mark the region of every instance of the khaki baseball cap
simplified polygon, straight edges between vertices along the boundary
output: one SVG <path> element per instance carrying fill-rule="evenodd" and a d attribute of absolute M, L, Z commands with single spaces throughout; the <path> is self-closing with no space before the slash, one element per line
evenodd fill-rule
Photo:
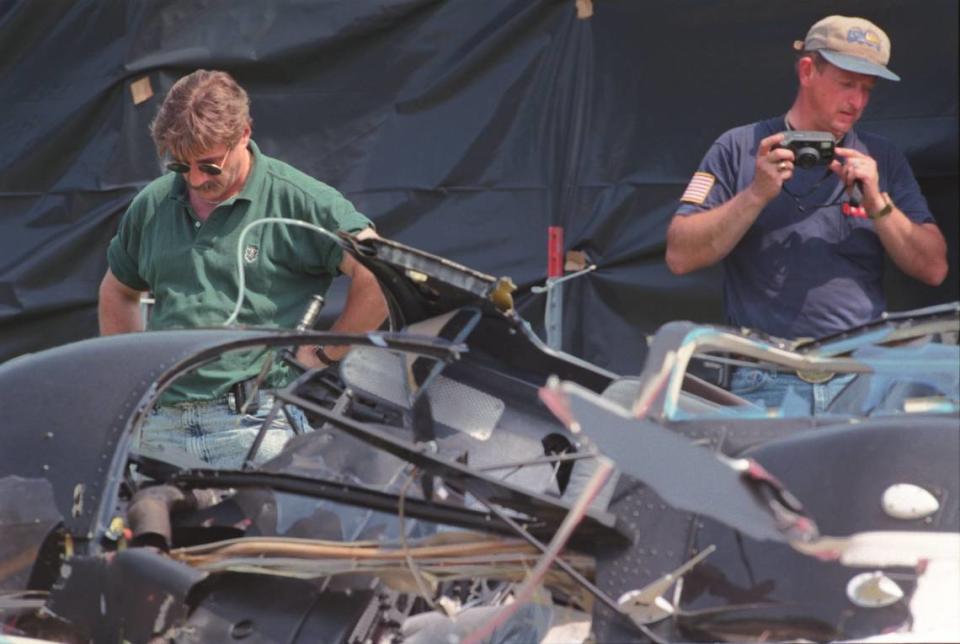
<path fill-rule="evenodd" d="M 893 81 L 899 81 L 900 77 L 885 67 L 889 61 L 891 47 L 889 38 L 884 31 L 871 22 L 863 18 L 834 15 L 824 18 L 811 27 L 804 41 L 796 41 L 793 46 L 798 50 L 816 51 L 832 64 L 842 69 L 858 73 L 881 77 Z"/>

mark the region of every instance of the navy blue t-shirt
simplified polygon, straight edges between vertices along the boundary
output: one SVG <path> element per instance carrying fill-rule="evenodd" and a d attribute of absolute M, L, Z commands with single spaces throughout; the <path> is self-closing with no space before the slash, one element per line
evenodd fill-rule
<path fill-rule="evenodd" d="M 847 199 L 840 178 L 821 165 L 810 169 L 797 168 L 783 190 L 763 211 L 731 253 L 723 260 L 724 280 L 724 308 L 727 324 L 752 328 L 781 338 L 820 337 L 877 319 L 886 307 L 882 287 L 885 251 L 869 219 L 845 216 L 841 204 Z M 712 145 L 698 168 L 699 187 L 710 186 L 701 205 L 682 201 L 677 214 L 688 215 L 718 207 L 749 186 L 754 177 L 756 151 L 762 139 L 786 129 L 783 116 L 729 130 Z M 881 192 L 888 192 L 895 205 L 916 224 L 935 221 L 904 156 L 889 142 L 877 136 L 850 130 L 839 145 L 866 153 L 877 162 Z"/>

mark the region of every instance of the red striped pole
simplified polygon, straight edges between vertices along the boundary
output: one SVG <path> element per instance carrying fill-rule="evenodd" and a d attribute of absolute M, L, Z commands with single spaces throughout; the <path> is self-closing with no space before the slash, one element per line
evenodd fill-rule
<path fill-rule="evenodd" d="M 564 251 L 563 228 L 559 226 L 548 226 L 548 256 L 547 277 L 554 278 L 563 276 L 564 270 Z"/>

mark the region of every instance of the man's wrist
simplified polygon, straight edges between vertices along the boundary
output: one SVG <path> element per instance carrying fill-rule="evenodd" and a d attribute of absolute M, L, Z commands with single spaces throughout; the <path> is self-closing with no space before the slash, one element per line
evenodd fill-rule
<path fill-rule="evenodd" d="M 884 205 L 880 209 L 867 213 L 870 219 L 875 221 L 883 218 L 889 215 L 894 210 L 894 206 L 892 201 L 887 193 L 881 193 L 881 198 Z"/>
<path fill-rule="evenodd" d="M 333 358 L 327 353 L 324 345 L 318 345 L 314 347 L 314 353 L 318 360 L 322 363 L 327 366 L 331 366 L 339 363 L 339 360 Z"/>
<path fill-rule="evenodd" d="M 776 194 L 769 196 L 763 193 L 762 189 L 758 188 L 755 184 L 751 184 L 740 193 L 741 197 L 740 204 L 746 211 L 760 213 L 776 196 Z"/>

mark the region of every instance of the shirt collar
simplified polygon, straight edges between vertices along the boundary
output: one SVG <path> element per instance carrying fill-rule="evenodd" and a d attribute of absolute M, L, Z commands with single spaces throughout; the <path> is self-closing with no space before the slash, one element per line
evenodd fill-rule
<path fill-rule="evenodd" d="M 254 196 L 262 193 L 261 188 L 266 176 L 266 170 L 263 156 L 255 142 L 250 138 L 248 148 L 251 153 L 251 167 L 246 181 L 241 191 L 223 203 L 230 203 L 237 200 L 245 200 L 249 202 L 254 200 Z"/>

